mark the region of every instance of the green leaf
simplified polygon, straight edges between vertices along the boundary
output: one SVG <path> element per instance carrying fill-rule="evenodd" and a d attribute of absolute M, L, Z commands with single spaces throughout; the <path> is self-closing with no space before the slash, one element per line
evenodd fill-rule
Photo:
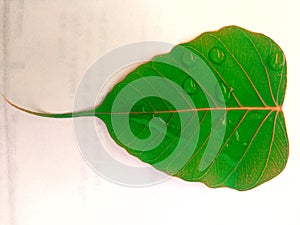
<path fill-rule="evenodd" d="M 253 33 L 239 27 L 231 26 L 222 29 L 216 32 L 205 33 L 190 42 L 175 47 L 170 53 L 155 57 L 151 61 L 140 66 L 114 87 L 97 110 L 99 116 L 106 124 L 112 138 L 131 154 L 167 173 L 189 181 L 200 181 L 211 187 L 220 187 L 225 186 L 239 190 L 245 190 L 250 189 L 276 176 L 282 171 L 286 164 L 288 156 L 288 141 L 286 133 L 284 118 L 281 108 L 284 97 L 286 82 L 286 64 L 283 52 L 272 40 L 261 34 Z M 209 76 L 213 76 L 214 80 L 208 82 Z M 109 112 L 105 116 L 100 112 Z"/>
<path fill-rule="evenodd" d="M 251 189 L 277 176 L 285 167 L 288 157 L 288 141 L 282 107 L 286 86 L 286 63 L 284 53 L 274 41 L 264 35 L 251 32 L 237 26 L 229 26 L 215 32 L 208 32 L 203 34 L 191 41 L 174 47 L 170 53 L 157 56 L 150 61 L 140 66 L 130 73 L 109 92 L 100 106 L 95 109 L 95 114 L 99 118 L 104 121 L 112 138 L 116 143 L 141 160 L 168 174 L 190 181 L 202 182 L 210 187 L 227 187 L 239 190 L 246 190 Z M 41 116 L 70 118 L 73 114 L 46 114 L 36 113 L 17 107 L 22 110 Z M 90 116 L 93 112 L 80 112 L 72 116 Z"/>

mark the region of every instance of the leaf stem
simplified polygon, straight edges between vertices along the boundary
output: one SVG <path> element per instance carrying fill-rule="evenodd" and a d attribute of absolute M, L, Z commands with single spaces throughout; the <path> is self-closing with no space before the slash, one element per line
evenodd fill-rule
<path fill-rule="evenodd" d="M 36 112 L 25 109 L 16 105 L 10 101 L 3 95 L 2 95 L 6 102 L 8 103 L 15 108 L 27 113 L 38 116 L 52 118 L 69 118 L 82 117 L 86 117 L 95 116 L 95 111 L 94 109 L 80 112 L 72 112 L 57 114 L 52 114 Z"/>

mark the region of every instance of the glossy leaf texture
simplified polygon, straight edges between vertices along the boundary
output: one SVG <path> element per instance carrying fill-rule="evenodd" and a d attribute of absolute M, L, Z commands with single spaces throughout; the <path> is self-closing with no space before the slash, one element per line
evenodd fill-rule
<path fill-rule="evenodd" d="M 288 140 L 282 107 L 285 93 L 287 68 L 284 53 L 274 41 L 262 34 L 252 32 L 236 26 L 229 26 L 214 32 L 203 33 L 192 41 L 175 46 L 170 53 L 157 56 L 138 67 L 112 88 L 99 107 L 91 111 L 61 114 L 46 114 L 34 112 L 21 108 L 11 103 L 15 107 L 26 112 L 41 116 L 59 118 L 77 117 L 94 115 L 103 120 L 113 140 L 132 155 L 166 173 L 189 181 L 202 182 L 210 187 L 227 187 L 239 190 L 249 190 L 275 177 L 285 168 L 288 157 Z"/>
<path fill-rule="evenodd" d="M 121 82 L 115 85 L 105 98 L 103 102 L 96 110 L 96 115 L 104 121 L 112 138 L 132 155 L 166 173 L 176 176 L 185 180 L 202 182 L 210 187 L 227 187 L 239 190 L 246 190 L 251 189 L 277 176 L 285 167 L 288 157 L 288 140 L 282 108 L 286 86 L 286 75 L 287 69 L 284 53 L 274 41 L 264 35 L 251 32 L 237 26 L 229 26 L 215 32 L 208 32 L 203 34 L 191 41 L 174 47 L 170 53 L 158 56 L 129 73 Z"/>

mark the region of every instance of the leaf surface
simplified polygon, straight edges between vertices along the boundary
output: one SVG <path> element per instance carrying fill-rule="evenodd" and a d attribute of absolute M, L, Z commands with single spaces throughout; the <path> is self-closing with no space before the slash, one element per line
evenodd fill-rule
<path fill-rule="evenodd" d="M 191 41 L 174 47 L 170 53 L 154 57 L 152 60 L 140 66 L 129 74 L 120 83 L 116 84 L 96 111 L 96 115 L 104 121 L 112 138 L 131 154 L 152 165 L 162 171 L 189 181 L 197 181 L 202 182 L 211 187 L 221 187 L 225 186 L 239 190 L 247 190 L 271 179 L 280 173 L 285 167 L 288 156 L 288 141 L 282 109 L 286 85 L 286 62 L 283 52 L 273 40 L 261 34 L 250 32 L 240 27 L 232 26 L 217 31 L 205 33 Z"/>

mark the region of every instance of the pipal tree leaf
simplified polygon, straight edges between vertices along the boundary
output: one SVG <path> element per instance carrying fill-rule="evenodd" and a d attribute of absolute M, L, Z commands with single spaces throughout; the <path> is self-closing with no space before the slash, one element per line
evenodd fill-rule
<path fill-rule="evenodd" d="M 141 160 L 168 174 L 190 181 L 202 182 L 210 187 L 228 187 L 239 190 L 246 190 L 251 189 L 277 176 L 285 167 L 288 157 L 288 140 L 282 108 L 286 86 L 286 75 L 287 69 L 284 53 L 274 41 L 264 35 L 251 32 L 237 26 L 229 26 L 215 32 L 207 32 L 189 42 L 175 46 L 170 53 L 157 56 L 148 62 L 140 66 L 130 73 L 109 92 L 102 103 L 93 113 L 105 123 L 111 136 L 116 143 Z M 47 114 L 33 113 L 38 115 L 52 117 L 69 117 L 73 114 Z M 74 113 L 73 117 L 90 115 L 90 112 Z"/>

